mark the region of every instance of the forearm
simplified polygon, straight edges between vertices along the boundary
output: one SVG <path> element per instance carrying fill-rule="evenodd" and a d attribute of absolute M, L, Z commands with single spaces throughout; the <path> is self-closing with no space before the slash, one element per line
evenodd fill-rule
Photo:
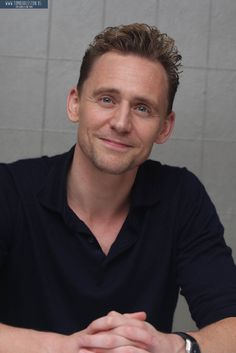
<path fill-rule="evenodd" d="M 0 353 L 79 353 L 81 348 L 88 349 L 91 353 L 100 352 L 108 352 L 114 348 L 127 346 L 131 343 L 127 339 L 107 332 L 90 334 L 88 329 L 86 329 L 67 336 L 55 333 L 47 332 L 43 332 L 27 329 L 17 328 L 1 324 L 0 325 Z"/>
<path fill-rule="evenodd" d="M 199 343 L 201 349 L 201 353 L 236 353 L 236 317 L 231 317 L 233 318 L 228 318 L 207 326 L 199 331 L 193 332 L 189 332 Z"/>
<path fill-rule="evenodd" d="M 56 349 L 62 346 L 65 342 L 64 338 L 65 336 L 54 333 L 50 333 L 27 329 L 17 328 L 8 325 L 0 324 L 0 353 L 47 353 L 60 352 Z"/>

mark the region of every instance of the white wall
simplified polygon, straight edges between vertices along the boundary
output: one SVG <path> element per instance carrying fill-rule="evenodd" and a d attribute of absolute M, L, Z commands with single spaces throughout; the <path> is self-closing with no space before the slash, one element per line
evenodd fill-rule
<path fill-rule="evenodd" d="M 66 150 L 75 142 L 75 127 L 67 121 L 65 109 L 67 92 L 77 81 L 81 58 L 88 43 L 96 33 L 106 26 L 132 22 L 145 22 L 156 25 L 163 31 L 174 37 L 183 55 L 184 70 L 175 105 L 177 115 L 176 128 L 172 139 L 164 145 L 154 149 L 152 157 L 168 164 L 186 166 L 198 175 L 203 182 L 214 201 L 226 229 L 226 238 L 236 256 L 236 112 L 236 0 L 67 0 L 49 0 L 49 10 L 0 10 L 0 161 L 10 161 L 24 157 L 58 153 Z M 175 329 L 187 329 L 194 326 L 188 315 L 185 303 L 181 300 L 175 320 Z"/>

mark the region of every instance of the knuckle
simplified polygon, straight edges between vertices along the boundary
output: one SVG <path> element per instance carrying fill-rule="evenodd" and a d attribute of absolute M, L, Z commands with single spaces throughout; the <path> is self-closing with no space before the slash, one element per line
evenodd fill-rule
<path fill-rule="evenodd" d="M 130 326 L 125 326 L 124 328 L 123 326 L 124 334 L 128 337 L 132 336 L 134 332 L 134 328 Z"/>
<path fill-rule="evenodd" d="M 108 315 L 109 316 L 114 316 L 118 314 L 116 311 L 113 310 L 109 312 Z"/>
<path fill-rule="evenodd" d="M 114 323 L 114 316 L 108 316 L 107 319 L 107 325 L 112 327 Z"/>

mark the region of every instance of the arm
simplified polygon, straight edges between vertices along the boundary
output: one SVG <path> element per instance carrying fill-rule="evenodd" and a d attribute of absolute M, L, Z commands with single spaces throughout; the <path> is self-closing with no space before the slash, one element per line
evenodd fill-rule
<path fill-rule="evenodd" d="M 132 343 L 126 346 L 128 353 L 131 347 L 133 353 L 186 353 L 185 347 L 185 343 L 182 338 L 177 335 L 161 333 L 148 323 L 139 320 L 128 315 L 122 315 L 112 311 L 108 316 L 104 317 L 93 322 L 88 328 L 90 334 L 103 331 L 111 332 L 121 338 L 125 338 Z M 197 341 L 200 345 L 201 353 L 235 353 L 236 341 L 236 318 L 228 318 L 207 326 L 200 330 L 195 332 L 189 332 Z M 114 349 L 110 349 L 107 353 L 119 352 L 120 343 L 118 341 L 118 345 L 114 345 Z M 90 352 L 89 349 L 85 350 L 84 349 L 79 352 L 82 353 L 86 353 Z M 125 347 L 122 347 L 122 353 L 126 352 Z"/>
<path fill-rule="evenodd" d="M 234 317 L 221 320 L 213 324 L 209 325 L 198 331 L 189 333 L 198 341 L 200 346 L 202 353 L 235 353 L 236 349 L 236 318 Z"/>
<path fill-rule="evenodd" d="M 0 324 L 0 353 L 65 353 L 63 352 L 72 353 L 76 353 L 80 347 L 80 343 L 79 336 L 75 337 L 71 336 L 66 336 L 54 333 L 36 331 L 36 330 L 17 328 L 2 324 Z"/>
<path fill-rule="evenodd" d="M 42 332 L 34 330 L 13 327 L 4 324 L 0 324 L 0 353 L 77 353 L 84 347 L 94 352 L 110 349 L 116 346 L 127 346 L 132 344 L 129 340 L 124 337 L 118 337 L 117 335 L 105 332 L 101 333 L 93 332 L 87 329 L 70 335 L 65 335 L 49 332 Z M 146 316 L 142 313 L 136 313 L 129 315 L 140 321 L 145 320 Z"/>

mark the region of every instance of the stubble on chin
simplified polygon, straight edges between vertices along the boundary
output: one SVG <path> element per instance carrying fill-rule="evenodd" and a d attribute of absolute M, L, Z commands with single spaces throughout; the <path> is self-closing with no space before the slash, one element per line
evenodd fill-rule
<path fill-rule="evenodd" d="M 132 169 L 136 169 L 149 157 L 151 150 L 147 151 L 142 157 L 140 153 L 136 156 L 132 156 L 131 154 L 111 151 L 104 151 L 99 145 L 97 146 L 84 140 L 83 136 L 82 138 L 78 139 L 78 147 L 84 158 L 98 170 L 101 172 L 112 175 L 121 175 L 126 173 L 132 170 Z"/>
<path fill-rule="evenodd" d="M 91 161 L 96 168 L 100 171 L 107 174 L 116 175 L 121 175 L 131 170 L 136 167 L 136 166 L 135 162 L 131 160 L 131 161 L 127 160 L 122 156 L 108 156 L 110 155 L 103 156 L 99 156 L 95 153 L 92 158 Z"/>

